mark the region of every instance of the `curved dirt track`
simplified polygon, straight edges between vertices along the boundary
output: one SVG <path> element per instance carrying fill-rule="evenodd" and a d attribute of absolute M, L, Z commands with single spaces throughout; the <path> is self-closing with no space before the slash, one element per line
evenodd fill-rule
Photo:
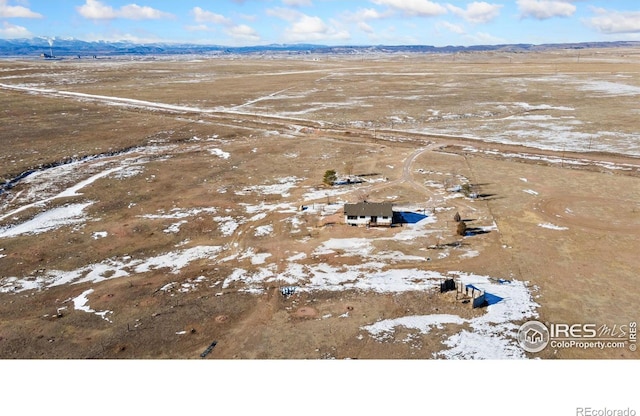
<path fill-rule="evenodd" d="M 540 201 L 536 206 L 540 212 L 556 225 L 563 226 L 572 226 L 584 229 L 632 234 L 640 232 L 640 207 L 635 206 L 635 202 L 630 200 L 618 200 L 614 205 L 609 198 L 591 197 L 586 198 L 566 196 L 557 196 Z M 630 211 L 630 215 L 625 214 Z"/>

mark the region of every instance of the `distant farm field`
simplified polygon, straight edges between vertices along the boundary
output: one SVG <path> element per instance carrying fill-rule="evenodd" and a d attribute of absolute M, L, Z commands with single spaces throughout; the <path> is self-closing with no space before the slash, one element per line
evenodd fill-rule
<path fill-rule="evenodd" d="M 228 58 L 197 56 L 152 59 L 0 60 L 0 299 L 0 358 L 195 358 L 223 359 L 342 358 L 388 359 L 493 358 L 639 358 L 627 329 L 639 318 L 637 309 L 640 233 L 640 135 L 637 122 L 640 91 L 639 50 L 619 49 L 512 54 L 495 52 L 446 55 L 278 56 Z M 519 326 L 532 319 L 545 323 L 595 325 L 599 337 L 620 341 L 602 348 L 548 347 L 536 354 L 523 350 L 517 340 Z M 391 202 L 399 218 L 412 219 L 389 227 L 352 227 L 344 224 L 344 203 Z M 440 284 L 449 278 L 488 294 L 489 305 L 476 309 L 458 292 L 440 293 Z M 335 170 L 344 185 L 323 184 L 326 170 Z M 468 230 L 460 236 L 456 212 Z"/>

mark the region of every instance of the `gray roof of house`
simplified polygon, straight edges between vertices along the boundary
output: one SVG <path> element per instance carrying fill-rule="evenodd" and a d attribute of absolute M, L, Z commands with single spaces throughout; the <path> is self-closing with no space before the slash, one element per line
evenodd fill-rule
<path fill-rule="evenodd" d="M 391 203 L 365 203 L 349 204 L 345 204 L 344 209 L 345 215 L 350 216 L 376 216 L 383 217 L 381 216 L 391 217 L 393 216 L 392 205 Z"/>

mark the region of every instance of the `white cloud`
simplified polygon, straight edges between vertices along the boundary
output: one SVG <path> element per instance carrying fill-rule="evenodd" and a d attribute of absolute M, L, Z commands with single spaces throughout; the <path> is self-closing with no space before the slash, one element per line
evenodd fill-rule
<path fill-rule="evenodd" d="M 237 40 L 255 42 L 260 41 L 260 36 L 253 28 L 247 25 L 243 24 L 238 25 L 234 24 L 233 20 L 220 14 L 204 10 L 199 7 L 195 7 L 190 11 L 195 20 L 200 25 L 187 26 L 186 29 L 190 31 L 205 31 L 214 32 L 215 29 L 206 25 L 206 23 L 211 23 L 224 26 L 226 28 L 223 33 Z"/>
<path fill-rule="evenodd" d="M 283 0 L 283 4 L 293 7 L 310 6 L 312 6 L 312 0 Z"/>
<path fill-rule="evenodd" d="M 28 38 L 32 37 L 31 33 L 25 27 L 14 25 L 8 22 L 2 22 L 2 26 L 0 26 L 0 37 L 5 38 Z"/>
<path fill-rule="evenodd" d="M 8 0 L 0 0 L 0 17 L 5 18 L 40 18 L 44 17 L 40 14 L 32 11 L 26 7 L 22 6 L 14 6 L 8 5 Z"/>
<path fill-rule="evenodd" d="M 463 27 L 446 21 L 441 21 L 443 22 L 438 22 L 437 27 L 439 28 L 443 28 L 453 33 L 458 34 L 465 34 L 465 31 Z"/>
<path fill-rule="evenodd" d="M 228 25 L 232 24 L 231 19 L 219 14 L 212 12 L 204 10 L 199 7 L 195 7 L 191 10 L 191 14 L 194 16 L 195 21 L 199 23 L 213 23 L 217 24 Z"/>
<path fill-rule="evenodd" d="M 278 8 L 267 9 L 267 15 L 291 22 L 293 22 L 305 15 L 298 11 L 288 8 L 284 8 L 276 7 Z"/>
<path fill-rule="evenodd" d="M 344 18 L 349 21 L 358 22 L 363 22 L 367 21 L 387 18 L 393 16 L 393 11 L 390 10 L 385 12 L 381 12 L 375 9 L 367 8 L 365 9 L 360 9 L 355 12 L 347 12 L 344 14 Z"/>
<path fill-rule="evenodd" d="M 338 40 L 345 40 L 350 39 L 350 35 L 347 31 L 338 29 L 335 25 L 329 25 L 320 18 L 315 16 L 310 16 L 302 14 L 292 25 L 285 30 L 284 34 L 286 42 L 302 42 L 315 41 Z"/>
<path fill-rule="evenodd" d="M 118 13 L 118 17 L 135 20 L 147 20 L 170 18 L 173 16 L 169 13 L 163 12 L 159 10 L 146 6 L 140 6 L 136 4 L 129 4 L 131 5 L 126 5 L 121 8 Z"/>
<path fill-rule="evenodd" d="M 319 17 L 315 16 L 310 16 L 293 9 L 277 7 L 267 10 L 267 15 L 279 18 L 292 24 L 284 30 L 284 42 L 304 42 L 315 41 L 338 40 L 347 40 L 351 37 L 348 31 L 344 30 L 338 28 L 335 22 L 330 25 Z"/>
<path fill-rule="evenodd" d="M 476 44 L 499 44 L 506 43 L 506 40 L 492 35 L 484 32 L 478 32 L 475 34 L 468 37 Z"/>
<path fill-rule="evenodd" d="M 207 31 L 214 31 L 216 30 L 210 27 L 205 24 L 199 24 L 197 25 L 190 25 L 184 26 L 184 29 L 190 32 Z"/>
<path fill-rule="evenodd" d="M 100 1 L 94 0 L 86 0 L 85 4 L 76 8 L 79 14 L 86 18 L 95 20 L 106 19 L 114 19 L 118 16 L 116 12 L 111 6 L 103 5 Z"/>
<path fill-rule="evenodd" d="M 594 8 L 593 11 L 599 15 L 587 20 L 587 24 L 602 33 L 609 34 L 636 33 L 640 33 L 640 11 L 627 11 L 629 12 L 612 11 Z"/>
<path fill-rule="evenodd" d="M 521 14 L 521 18 L 533 18 L 543 20 L 555 17 L 571 17 L 576 11 L 576 6 L 569 1 L 557 0 L 518 0 L 517 3 Z"/>
<path fill-rule="evenodd" d="M 354 12 L 344 12 L 341 17 L 344 21 L 353 23 L 357 26 L 359 30 L 373 36 L 375 31 L 373 27 L 366 22 L 388 18 L 394 15 L 394 10 L 389 10 L 382 12 L 372 8 L 362 8 Z"/>
<path fill-rule="evenodd" d="M 373 3 L 379 5 L 387 6 L 410 15 L 427 17 L 441 15 L 447 13 L 447 9 L 443 6 L 437 3 L 432 2 L 428 0 L 372 0 Z"/>
<path fill-rule="evenodd" d="M 134 20 L 143 20 L 160 19 L 174 17 L 170 14 L 147 6 L 140 6 L 136 4 L 123 5 L 120 9 L 116 9 L 98 0 L 85 0 L 85 4 L 81 6 L 75 7 L 80 15 L 88 19 L 97 20 L 110 20 L 120 18 Z"/>
<path fill-rule="evenodd" d="M 236 39 L 248 41 L 259 41 L 260 37 L 254 29 L 247 25 L 242 24 L 240 25 L 233 26 L 227 29 L 226 33 L 230 36 Z"/>
<path fill-rule="evenodd" d="M 364 21 L 360 21 L 362 22 L 358 22 L 358 28 L 362 31 L 366 33 L 372 34 L 374 33 L 374 29 Z"/>
<path fill-rule="evenodd" d="M 453 13 L 472 23 L 487 23 L 493 20 L 499 16 L 500 10 L 503 6 L 498 4 L 491 4 L 484 2 L 475 2 L 468 4 L 466 10 L 452 5 L 447 5 L 448 9 Z"/>

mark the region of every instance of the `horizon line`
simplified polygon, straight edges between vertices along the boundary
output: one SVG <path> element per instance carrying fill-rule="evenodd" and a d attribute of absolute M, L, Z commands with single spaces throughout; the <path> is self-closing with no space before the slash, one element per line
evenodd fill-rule
<path fill-rule="evenodd" d="M 91 44 L 96 43 L 104 43 L 109 44 L 126 43 L 136 45 L 158 45 L 216 47 L 233 49 L 267 47 L 286 47 L 305 46 L 321 48 L 331 48 L 350 47 L 355 48 L 378 47 L 419 47 L 442 48 L 458 48 L 491 47 L 518 46 L 522 45 L 529 46 L 552 46 L 598 44 L 602 45 L 613 44 L 636 44 L 640 45 L 640 41 L 632 40 L 592 41 L 537 43 L 515 42 L 517 43 L 496 43 L 460 45 L 451 44 L 440 46 L 429 44 L 360 44 L 336 44 L 332 45 L 328 44 L 300 42 L 296 43 L 273 43 L 242 45 L 229 45 L 212 43 L 190 42 L 174 42 L 161 40 L 149 42 L 144 42 L 124 39 L 118 40 L 108 40 L 104 39 L 96 40 L 86 40 L 78 38 L 72 38 L 41 36 L 35 36 L 30 38 L 0 38 L 0 41 L 9 42 L 21 42 L 37 40 L 42 40 L 46 42 L 65 41 L 77 41 Z M 46 46 L 53 46 L 48 43 Z"/>

